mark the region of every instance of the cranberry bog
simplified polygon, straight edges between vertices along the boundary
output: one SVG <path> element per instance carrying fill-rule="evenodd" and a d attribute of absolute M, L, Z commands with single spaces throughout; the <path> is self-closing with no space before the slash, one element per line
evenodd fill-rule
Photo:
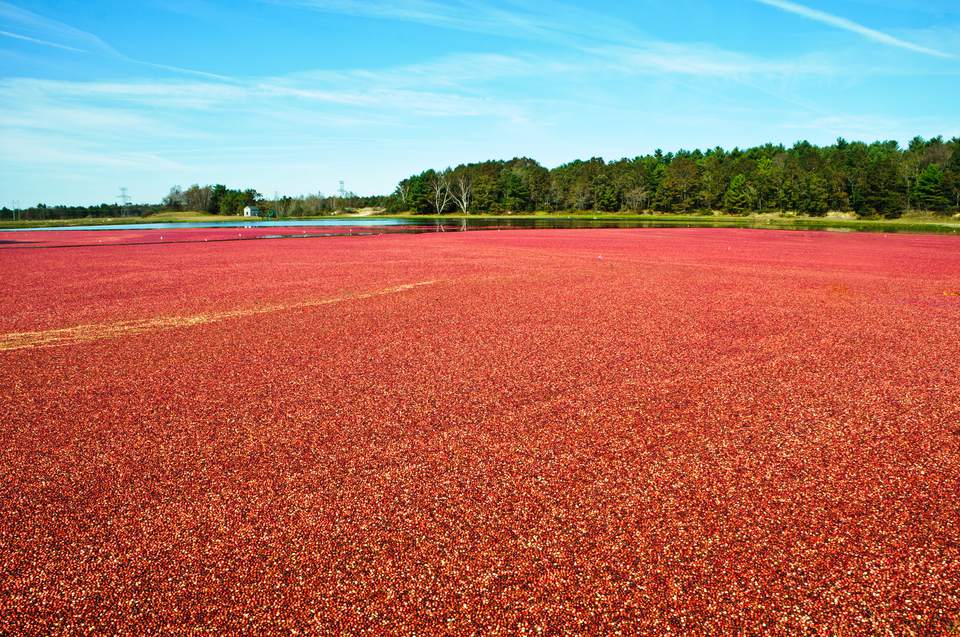
<path fill-rule="evenodd" d="M 960 237 L 718 229 L 518 231 L 223 241 L 158 232 L 130 241 L 120 232 L 24 233 L 0 245 L 4 292 L 0 314 L 0 633 L 315 632 L 329 634 L 676 634 L 943 635 L 960 623 Z"/>

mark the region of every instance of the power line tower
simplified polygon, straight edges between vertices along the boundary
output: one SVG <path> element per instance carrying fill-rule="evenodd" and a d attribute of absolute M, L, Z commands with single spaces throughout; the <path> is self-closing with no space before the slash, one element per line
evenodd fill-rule
<path fill-rule="evenodd" d="M 334 213 L 343 209 L 345 205 L 346 192 L 345 187 L 345 183 L 343 180 L 339 180 L 338 184 L 339 184 L 338 188 L 335 209 Z"/>
<path fill-rule="evenodd" d="M 120 194 L 117 198 L 121 203 L 121 216 L 127 216 L 127 208 L 131 200 L 131 198 L 128 193 L 128 189 L 125 187 L 120 187 Z"/>

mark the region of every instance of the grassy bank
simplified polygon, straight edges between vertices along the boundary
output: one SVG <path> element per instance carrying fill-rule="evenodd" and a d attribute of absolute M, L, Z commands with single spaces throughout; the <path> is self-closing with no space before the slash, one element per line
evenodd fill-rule
<path fill-rule="evenodd" d="M 136 215 L 120 217 L 88 217 L 64 219 L 0 221 L 0 229 L 91 226 L 118 225 L 149 223 L 182 223 L 247 221 L 274 220 L 228 215 L 216 215 L 204 212 L 188 211 L 170 211 L 147 215 Z M 283 217 L 279 217 L 280 220 L 296 220 L 329 219 L 333 217 L 367 217 L 372 215 L 361 215 L 339 214 L 341 215 Z"/>
<path fill-rule="evenodd" d="M 746 227 L 800 229 L 841 229 L 869 231 L 960 232 L 960 218 L 912 214 L 895 219 L 863 219 L 845 215 L 831 215 L 820 217 L 772 214 L 760 214 L 741 216 L 718 214 L 632 214 L 580 212 L 576 213 L 539 213 L 507 215 L 503 214 L 471 214 L 466 217 L 471 220 L 496 221 L 527 220 L 618 221 L 646 223 L 660 225 L 728 227 Z M 0 229 L 116 225 L 146 223 L 224 222 L 241 220 L 245 217 L 216 215 L 200 212 L 186 212 L 172 211 L 152 215 L 105 218 L 93 217 L 59 220 L 0 221 Z M 397 214 L 393 215 L 376 215 L 376 218 L 393 218 L 423 221 L 442 220 L 446 223 L 459 223 L 464 216 L 455 214 L 431 215 Z M 345 215 L 337 215 L 342 218 L 370 218 L 370 215 Z M 326 217 L 296 217 L 297 220 L 330 219 Z"/>
<path fill-rule="evenodd" d="M 176 223 L 230 221 L 242 219 L 244 217 L 216 215 L 200 212 L 178 212 L 173 211 L 143 216 L 105 217 L 89 217 L 66 219 L 0 221 L 0 229 L 26 228 L 63 227 L 113 225 L 120 225 L 146 223 Z"/>
<path fill-rule="evenodd" d="M 467 215 L 468 219 L 501 220 L 532 220 L 567 219 L 575 221 L 620 221 L 641 222 L 660 225 L 688 226 L 692 225 L 797 229 L 842 229 L 868 231 L 960 232 L 960 218 L 953 217 L 913 214 L 894 219 L 879 219 L 857 218 L 851 215 L 832 215 L 817 217 L 773 214 L 769 213 L 742 216 L 721 214 L 633 214 L 581 212 L 577 213 L 535 213 L 514 215 L 476 214 Z M 390 218 L 398 218 L 442 220 L 447 223 L 458 223 L 464 215 L 420 215 L 402 214 L 398 215 L 381 215 Z"/>

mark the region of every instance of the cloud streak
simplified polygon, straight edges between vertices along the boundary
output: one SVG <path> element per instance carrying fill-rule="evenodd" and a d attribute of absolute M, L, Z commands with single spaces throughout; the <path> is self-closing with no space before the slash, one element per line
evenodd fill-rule
<path fill-rule="evenodd" d="M 474 0 L 453 0 L 445 2 L 430 0 L 264 0 L 270 3 L 330 13 L 412 22 L 436 27 L 505 37 L 573 44 L 584 41 L 595 42 L 599 41 L 625 44 L 645 36 L 631 24 L 601 13 L 559 3 L 552 3 L 548 11 L 522 0 L 511 1 L 509 9 Z"/>
<path fill-rule="evenodd" d="M 940 58 L 955 59 L 956 56 L 948 53 L 916 44 L 868 27 L 848 19 L 787 0 L 754 0 L 762 4 L 768 6 L 846 31 L 851 32 L 878 43 L 907 50 L 926 55 Z"/>
<path fill-rule="evenodd" d="M 0 36 L 2 36 L 28 42 L 35 44 L 78 53 L 86 53 L 85 50 L 32 37 L 0 30 Z"/>
<path fill-rule="evenodd" d="M 107 54 L 116 54 L 115 50 L 100 38 L 90 33 L 80 30 L 58 21 L 50 19 L 4 1 L 0 0 L 0 22 L 9 33 L 14 24 L 17 34 L 25 34 L 35 42 L 39 40 L 45 44 L 57 46 L 71 50 L 85 52 L 95 51 Z"/>
<path fill-rule="evenodd" d="M 626 75 L 666 75 L 737 80 L 748 77 L 791 77 L 801 75 L 830 75 L 836 71 L 832 66 L 822 61 L 811 58 L 801 58 L 781 60 L 753 56 L 734 52 L 705 44 L 681 44 L 669 42 L 648 42 L 630 47 L 619 46 L 585 49 L 589 53 L 599 56 L 597 60 L 585 60 L 588 69 L 603 68 Z"/>
<path fill-rule="evenodd" d="M 197 70 L 155 63 L 131 57 L 117 50 L 98 36 L 63 23 L 40 15 L 0 0 L 0 25 L 7 28 L 0 31 L 0 35 L 10 38 L 67 51 L 74 53 L 96 53 L 131 64 L 153 68 L 170 72 L 223 81 L 234 81 L 229 77 Z M 13 24 L 18 32 L 8 30 Z"/>

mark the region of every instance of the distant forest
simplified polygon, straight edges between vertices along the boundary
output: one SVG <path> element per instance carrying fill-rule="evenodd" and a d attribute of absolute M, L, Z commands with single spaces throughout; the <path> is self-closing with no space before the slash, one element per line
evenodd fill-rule
<path fill-rule="evenodd" d="M 409 211 L 414 213 L 572 211 L 693 213 L 700 211 L 721 211 L 738 215 L 759 212 L 791 212 L 816 216 L 832 211 L 853 212 L 861 216 L 897 217 L 909 209 L 947 215 L 960 212 L 960 137 L 945 142 L 941 136 L 926 140 L 917 136 L 903 149 L 894 141 L 868 144 L 841 140 L 822 148 L 802 141 L 789 148 L 771 144 L 747 149 L 664 152 L 606 163 L 599 158 L 568 163 L 549 170 L 529 158 L 468 164 L 440 171 L 428 170 L 400 182 L 389 204 L 392 211 Z"/>
<path fill-rule="evenodd" d="M 386 208 L 390 202 L 389 196 L 361 196 L 348 192 L 341 196 L 325 196 L 321 194 L 292 197 L 284 196 L 273 200 L 267 199 L 254 189 L 234 189 L 219 185 L 193 185 L 185 189 L 175 185 L 161 203 L 152 204 L 103 204 L 92 206 L 47 206 L 42 204 L 15 212 L 7 207 L 0 209 L 0 220 L 18 219 L 25 220 L 66 219 L 94 217 L 146 216 L 162 212 L 173 211 L 203 212 L 220 215 L 241 215 L 245 206 L 255 206 L 264 211 L 274 211 L 280 216 L 321 216 L 364 208 Z"/>
<path fill-rule="evenodd" d="M 747 149 L 657 152 L 653 154 L 607 162 L 600 158 L 577 160 L 549 170 L 530 158 L 464 164 L 442 170 L 427 170 L 402 180 L 391 195 L 371 197 L 342 192 L 339 196 L 313 195 L 267 199 L 254 189 L 232 189 L 222 185 L 174 187 L 161 203 L 141 205 L 104 204 L 87 207 L 39 205 L 16 213 L 19 219 L 40 219 L 142 215 L 169 210 L 197 211 L 236 216 L 248 204 L 289 217 L 326 215 L 363 208 L 380 208 L 392 213 L 436 214 L 523 213 L 538 211 L 567 211 L 691 213 L 719 211 L 732 214 L 778 212 L 820 216 L 830 211 L 853 212 L 860 216 L 895 218 L 910 210 L 947 215 L 960 213 L 960 138 L 915 138 L 903 149 L 894 141 L 867 143 L 840 140 L 822 148 L 804 141 L 789 147 L 771 144 Z M 13 219 L 14 211 L 2 208 L 0 219 Z"/>
<path fill-rule="evenodd" d="M 246 206 L 256 206 L 263 210 L 273 210 L 281 216 L 320 216 L 332 214 L 339 211 L 348 211 L 364 208 L 382 208 L 387 206 L 389 197 L 383 196 L 362 196 L 347 192 L 337 196 L 327 196 L 320 194 L 293 197 L 285 196 L 272 199 L 266 199 L 254 189 L 234 190 L 221 185 L 211 186 L 202 186 L 194 185 L 184 191 L 176 185 L 162 202 L 165 210 L 205 211 L 213 214 L 240 215 Z"/>

